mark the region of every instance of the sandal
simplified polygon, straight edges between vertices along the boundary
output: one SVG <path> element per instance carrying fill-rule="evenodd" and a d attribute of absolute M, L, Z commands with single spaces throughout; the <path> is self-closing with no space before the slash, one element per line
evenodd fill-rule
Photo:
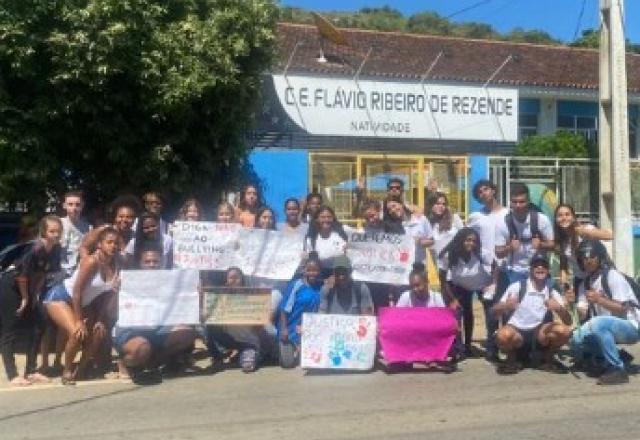
<path fill-rule="evenodd" d="M 16 376 L 9 382 L 10 386 L 15 387 L 23 387 L 32 385 L 32 383 L 23 377 L 21 376 Z"/>
<path fill-rule="evenodd" d="M 32 384 L 44 384 L 51 383 L 51 379 L 48 377 L 38 372 L 29 375 L 25 378 Z"/>
<path fill-rule="evenodd" d="M 76 385 L 75 374 L 71 372 L 63 372 L 62 376 L 61 377 L 61 381 L 62 385 Z"/>

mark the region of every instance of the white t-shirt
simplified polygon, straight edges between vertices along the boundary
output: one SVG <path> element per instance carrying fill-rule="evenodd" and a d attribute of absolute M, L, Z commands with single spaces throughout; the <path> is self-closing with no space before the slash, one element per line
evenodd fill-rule
<path fill-rule="evenodd" d="M 406 234 L 410 236 L 415 240 L 425 238 L 432 238 L 433 234 L 429 222 L 425 216 L 419 216 L 419 217 L 412 215 L 410 219 L 402 222 L 402 224 Z M 426 258 L 426 248 L 416 242 L 415 255 L 415 262 L 424 262 Z"/>
<path fill-rule="evenodd" d="M 563 297 L 554 289 L 550 289 L 546 282 L 542 291 L 536 290 L 530 279 L 526 279 L 527 287 L 526 293 L 507 323 L 521 330 L 529 330 L 534 328 L 542 323 L 548 310 L 544 304 L 550 297 L 554 299 L 561 305 L 565 304 Z M 503 295 L 500 301 L 504 303 L 509 297 L 519 298 L 520 286 L 520 282 L 516 282 L 509 286 Z"/>
<path fill-rule="evenodd" d="M 84 237 L 91 229 L 91 227 L 86 220 L 81 219 L 75 224 L 67 217 L 62 217 L 61 220 L 63 228 L 61 242 L 62 251 L 61 255 L 62 257 L 61 266 L 69 273 L 71 273 L 78 263 L 78 258 L 79 248 Z"/>
<path fill-rule="evenodd" d="M 607 279 L 613 300 L 624 303 L 629 302 L 635 305 L 639 304 L 631 287 L 622 274 L 613 269 L 609 270 Z M 578 295 L 578 301 L 577 306 L 582 309 L 586 310 L 589 305 L 586 298 L 585 282 L 580 284 Z M 630 321 L 637 329 L 640 321 L 640 313 L 637 307 L 630 307 L 627 313 L 626 319 Z M 602 283 L 602 275 L 601 273 L 590 283 L 591 289 L 601 293 L 606 296 Z M 612 312 L 600 305 L 594 305 L 596 315 L 612 316 Z"/>
<path fill-rule="evenodd" d="M 161 267 L 165 269 L 172 269 L 168 265 L 168 256 L 173 250 L 173 241 L 171 236 L 167 234 L 162 234 L 163 241 L 162 252 Z M 128 242 L 125 248 L 124 253 L 127 255 L 133 255 L 135 246 L 135 237 Z"/>
<path fill-rule="evenodd" d="M 497 228 L 498 224 L 504 223 L 504 219 L 510 210 L 502 206 L 500 209 L 494 212 L 488 212 L 484 209 L 470 214 L 467 223 L 467 225 L 475 230 L 479 235 L 482 249 L 492 253 L 495 258 L 496 236 Z M 505 260 L 496 258 L 499 267 L 504 266 Z"/>
<path fill-rule="evenodd" d="M 321 266 L 324 268 L 332 268 L 333 258 L 345 254 L 346 241 L 336 232 L 332 231 L 329 236 L 325 238 L 318 234 L 315 244 L 315 249 L 312 245 L 311 238 L 307 237 L 306 239 L 305 248 L 307 252 L 316 251 L 320 260 Z"/>
<path fill-rule="evenodd" d="M 444 258 L 440 256 L 441 251 L 449 244 L 459 230 L 464 226 L 462 221 L 458 215 L 454 213 L 452 216 L 452 224 L 450 229 L 446 231 L 440 231 L 440 226 L 437 222 L 435 225 L 431 225 L 432 235 L 434 242 L 430 249 L 434 263 L 435 261 L 439 270 L 445 270 L 445 263 Z"/>
<path fill-rule="evenodd" d="M 531 239 L 530 220 L 532 212 L 529 212 L 524 222 L 519 222 L 514 215 L 513 219 L 517 234 L 521 242 L 519 250 L 515 252 L 511 252 L 507 258 L 507 268 L 515 272 L 524 273 L 528 273 L 530 260 L 536 252 L 531 243 Z M 536 212 L 538 219 L 538 229 L 542 240 L 553 240 L 553 227 L 547 216 L 540 212 Z M 501 246 L 507 245 L 511 239 L 505 216 L 502 222 L 498 223 L 496 231 L 496 237 L 495 246 Z"/>
<path fill-rule="evenodd" d="M 403 293 L 399 298 L 396 304 L 396 307 L 416 307 L 437 308 L 446 307 L 445 303 L 441 294 L 438 292 L 429 291 L 428 297 L 426 301 L 419 299 L 409 290 Z"/>
<path fill-rule="evenodd" d="M 447 273 L 447 280 L 460 287 L 468 291 L 480 291 L 492 283 L 492 271 L 493 255 L 488 251 L 482 248 L 480 259 L 474 253 L 466 263 L 463 259 L 459 259 L 453 266 L 446 261 Z"/>

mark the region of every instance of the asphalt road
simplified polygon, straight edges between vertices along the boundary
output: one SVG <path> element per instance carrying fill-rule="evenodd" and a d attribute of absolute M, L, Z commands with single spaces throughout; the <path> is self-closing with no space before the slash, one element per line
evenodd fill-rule
<path fill-rule="evenodd" d="M 436 373 L 407 373 L 388 375 L 384 373 L 310 375 L 298 370 L 283 370 L 278 367 L 268 367 L 249 375 L 233 370 L 207 375 L 169 379 L 158 385 L 144 387 L 117 381 L 84 382 L 74 387 L 51 385 L 18 390 L 0 388 L 0 440 L 25 439 L 276 439 L 514 439 L 635 439 L 640 437 L 640 376 L 634 376 L 628 386 L 598 387 L 594 380 L 579 374 L 558 375 L 534 370 L 507 377 L 496 375 L 491 365 L 478 359 L 463 362 L 460 371 L 451 375 Z M 639 359 L 640 350 L 634 347 L 632 351 Z"/>

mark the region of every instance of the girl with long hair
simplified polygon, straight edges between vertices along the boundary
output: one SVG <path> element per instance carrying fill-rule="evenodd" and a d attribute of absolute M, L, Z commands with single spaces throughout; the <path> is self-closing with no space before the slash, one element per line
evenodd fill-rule
<path fill-rule="evenodd" d="M 56 325 L 65 331 L 68 337 L 65 349 L 65 361 L 62 379 L 63 384 L 74 384 L 76 377 L 81 376 L 94 358 L 114 323 L 115 309 L 115 293 L 119 287 L 119 265 L 118 246 L 119 233 L 114 227 L 105 227 L 99 234 L 97 248 L 92 254 L 82 259 L 73 275 L 48 291 L 45 296 L 44 301 L 48 315 Z M 77 368 L 74 370 L 74 361 L 77 353 L 83 344 L 82 356 Z"/>

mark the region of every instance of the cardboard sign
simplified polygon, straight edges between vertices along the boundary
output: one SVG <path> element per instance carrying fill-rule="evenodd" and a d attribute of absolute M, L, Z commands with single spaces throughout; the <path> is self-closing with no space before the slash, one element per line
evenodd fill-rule
<path fill-rule="evenodd" d="M 353 268 L 352 276 L 354 280 L 402 285 L 407 284 L 415 254 L 415 244 L 411 236 L 382 233 L 369 233 L 349 231 L 348 236 L 349 240 L 346 253 L 351 261 Z"/>
<path fill-rule="evenodd" d="M 205 324 L 212 325 L 265 325 L 271 322 L 271 293 L 270 289 L 260 288 L 243 288 L 211 287 L 204 290 L 204 318 Z"/>
<path fill-rule="evenodd" d="M 302 323 L 301 360 L 301 368 L 323 369 L 369 370 L 373 368 L 376 348 L 377 321 L 375 316 L 362 316 L 304 313 Z"/>
<path fill-rule="evenodd" d="M 179 268 L 205 270 L 225 270 L 236 264 L 235 254 L 237 249 L 238 232 L 242 227 L 238 224 L 231 224 L 207 222 L 175 222 L 173 231 L 174 252 L 173 253 L 174 265 Z"/>
<path fill-rule="evenodd" d="M 379 310 L 380 341 L 385 360 L 390 363 L 399 362 L 412 362 L 445 361 L 455 339 L 457 328 L 457 321 L 453 311 L 447 308 L 411 308 L 387 307 Z"/>
<path fill-rule="evenodd" d="M 135 271 L 121 271 L 121 287 L 119 292 L 118 327 L 145 327 L 187 325 L 196 325 L 200 323 L 198 286 L 199 280 L 199 272 L 192 270 L 135 270 Z"/>

